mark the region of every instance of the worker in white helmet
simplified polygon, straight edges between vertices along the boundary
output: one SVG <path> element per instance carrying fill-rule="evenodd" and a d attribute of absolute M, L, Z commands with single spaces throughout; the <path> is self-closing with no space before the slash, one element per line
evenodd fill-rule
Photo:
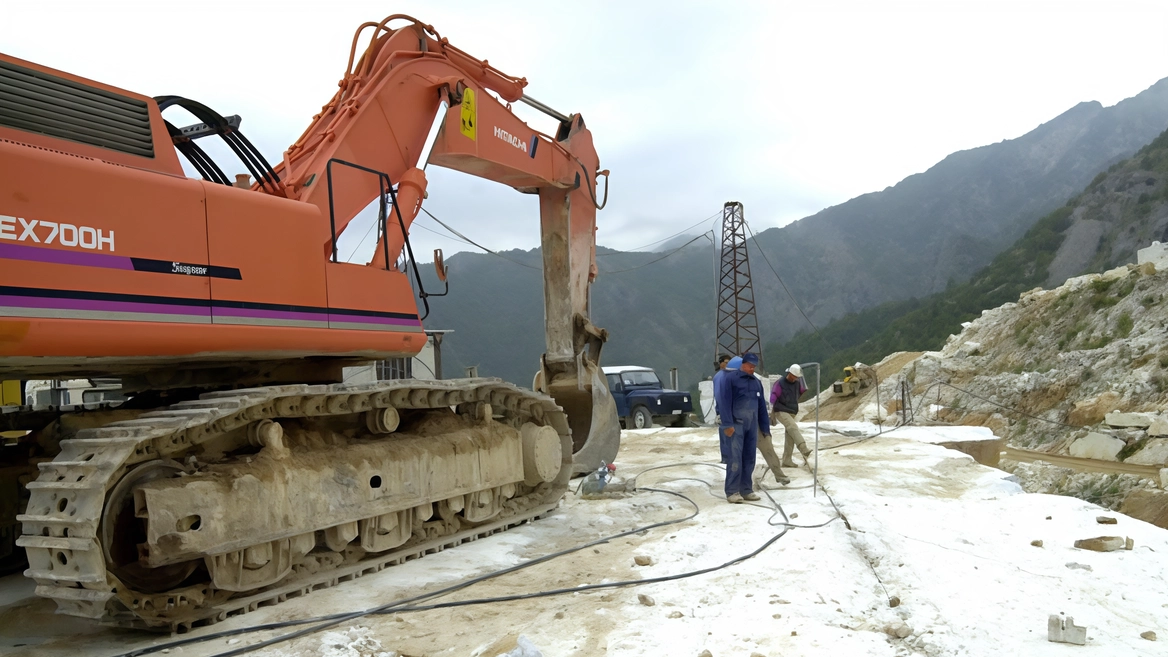
<path fill-rule="evenodd" d="M 770 418 L 773 424 L 780 424 L 784 427 L 785 435 L 784 450 L 781 465 L 785 467 L 796 467 L 792 459 L 793 450 L 796 445 L 807 463 L 810 451 L 795 421 L 795 416 L 798 412 L 798 400 L 807 389 L 800 365 L 792 364 L 785 373 L 773 385 L 770 396 L 772 411 Z"/>

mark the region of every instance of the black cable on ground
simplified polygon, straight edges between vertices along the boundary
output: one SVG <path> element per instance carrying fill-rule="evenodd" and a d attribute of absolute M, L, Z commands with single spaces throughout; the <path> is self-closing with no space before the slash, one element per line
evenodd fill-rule
<path fill-rule="evenodd" d="M 717 566 L 677 574 L 646 579 L 604 583 L 529 593 L 415 606 L 406 606 L 402 603 L 393 603 L 369 610 L 344 615 L 308 628 L 222 653 L 217 653 L 212 657 L 236 657 L 263 648 L 317 632 L 353 619 L 369 615 L 427 610 L 531 599 L 595 590 L 659 583 L 695 577 L 726 568 L 755 557 L 790 531 L 790 527 L 784 527 L 782 531 L 769 539 L 753 551 Z M 655 527 L 682 521 L 695 517 L 701 509 L 693 500 L 680 493 L 663 489 L 643 488 L 638 490 L 670 494 L 688 501 L 695 509 L 694 513 L 682 520 L 657 523 L 540 558 L 541 562 L 622 536 L 642 532 Z M 532 565 L 532 561 L 488 576 L 492 577 Z M 457 590 L 488 577 L 484 577 L 450 589 Z M 431 594 L 425 597 L 434 597 L 444 593 Z M 784 519 L 788 520 L 784 512 Z"/>
<path fill-rule="evenodd" d="M 376 613 L 387 613 L 397 607 L 452 593 L 489 579 L 512 573 L 565 555 L 627 536 L 660 527 L 685 522 L 694 518 L 699 514 L 700 508 L 693 500 L 679 493 L 655 489 L 640 489 L 666 493 L 681 497 L 690 503 L 694 509 L 692 513 L 683 517 L 642 526 L 611 535 L 577 546 L 536 558 L 499 571 L 494 571 L 430 593 L 423 594 L 366 610 L 272 623 L 222 631 L 198 637 L 193 637 L 160 645 L 144 648 L 120 654 L 115 657 L 138 657 L 168 649 L 236 635 L 320 622 L 319 626 L 281 638 L 279 642 L 321 630 L 357 618 Z M 247 646 L 251 650 L 273 644 L 265 643 Z M 221 657 L 239 653 L 232 652 L 216 656 Z"/>
<path fill-rule="evenodd" d="M 649 488 L 637 488 L 644 491 L 655 492 L 676 496 L 688 502 L 694 509 L 693 513 L 681 518 L 654 523 L 615 534 L 578 546 L 546 555 L 499 571 L 495 571 L 431 593 L 423 594 L 366 610 L 241 628 L 132 651 L 117 657 L 136 657 L 180 646 L 236 635 L 316 623 L 311 627 L 222 653 L 218 653 L 213 657 L 233 657 L 307 635 L 365 616 L 530 599 L 601 589 L 657 583 L 689 578 L 720 570 L 747 560 L 759 554 L 782 537 L 792 528 L 818 528 L 832 522 L 835 518 L 818 525 L 801 526 L 792 524 L 780 505 L 767 493 L 777 514 L 782 514 L 784 523 L 771 523 L 774 515 L 767 522 L 773 526 L 780 526 L 784 529 L 751 552 L 717 566 L 655 578 L 596 584 L 524 594 L 424 605 L 411 604 L 458 591 L 483 581 L 507 574 L 618 538 L 693 519 L 700 513 L 700 507 L 686 495 L 665 489 Z M 634 477 L 649 471 L 683 464 L 672 464 L 646 469 Z M 695 463 L 689 465 L 704 465 L 721 468 L 721 466 L 707 463 Z"/>

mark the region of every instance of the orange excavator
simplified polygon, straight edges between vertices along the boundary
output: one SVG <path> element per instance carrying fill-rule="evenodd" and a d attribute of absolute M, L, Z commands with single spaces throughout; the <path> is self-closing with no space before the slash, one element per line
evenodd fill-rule
<path fill-rule="evenodd" d="M 0 414 L 0 431 L 28 433 L 3 441 L 0 490 L 17 497 L 6 534 L 24 551 L 37 594 L 56 600 L 59 611 L 118 625 L 182 630 L 268 605 L 538 518 L 557 506 L 572 475 L 613 460 L 620 442 L 616 409 L 598 365 L 607 333 L 589 321 L 589 288 L 596 275 L 595 245 L 599 160 L 581 115 L 560 113 L 525 95 L 525 83 L 454 47 L 431 27 L 404 15 L 358 28 L 339 90 L 277 164 L 270 164 L 240 131 L 240 120 L 179 96 L 147 97 L 0 54 L 0 380 L 119 378 L 126 402 L 88 407 L 6 406 Z M 423 289 L 408 236 L 426 194 L 426 164 L 451 168 L 539 195 L 547 342 L 532 392 L 495 379 L 344 383 L 341 368 L 418 354 L 427 340 L 422 324 L 436 291 Z M 376 209 L 377 244 L 368 264 L 339 261 L 337 242 L 355 216 Z M 222 139 L 247 173 L 230 178 L 199 144 L 204 139 Z M 510 110 L 521 101 L 559 120 L 555 135 L 537 133 Z M 164 117 L 176 106 L 200 121 L 182 128 Z M 203 179 L 184 176 L 180 154 Z M 436 252 L 438 278 L 447 273 Z"/>

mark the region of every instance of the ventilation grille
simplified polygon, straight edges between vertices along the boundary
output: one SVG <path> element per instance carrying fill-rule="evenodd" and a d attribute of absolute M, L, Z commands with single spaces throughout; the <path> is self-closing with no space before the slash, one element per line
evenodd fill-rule
<path fill-rule="evenodd" d="M 128 98 L 48 74 L 0 61 L 0 125 L 26 131 L 96 146 L 134 155 L 154 158 L 154 147 L 147 104 L 143 101 Z"/>

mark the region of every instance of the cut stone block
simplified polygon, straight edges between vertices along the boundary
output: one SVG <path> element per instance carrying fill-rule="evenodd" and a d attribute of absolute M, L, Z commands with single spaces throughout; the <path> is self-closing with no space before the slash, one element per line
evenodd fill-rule
<path fill-rule="evenodd" d="M 1079 645 L 1085 645 L 1086 641 L 1086 628 L 1082 626 L 1076 626 L 1073 622 L 1073 617 L 1063 617 L 1051 614 L 1048 619 L 1048 641 L 1068 643 Z"/>
<path fill-rule="evenodd" d="M 1106 414 L 1104 421 L 1107 425 L 1117 428 L 1148 428 L 1156 420 L 1160 417 L 1158 413 L 1144 413 L 1112 411 Z"/>
<path fill-rule="evenodd" d="M 1100 537 L 1076 540 L 1073 547 L 1077 548 L 1099 552 L 1108 552 L 1125 549 L 1126 541 L 1124 537 L 1112 536 L 1102 536 Z"/>
<path fill-rule="evenodd" d="M 1148 426 L 1148 436 L 1168 436 L 1168 418 L 1163 415 L 1158 415 L 1156 419 Z"/>
<path fill-rule="evenodd" d="M 1124 441 L 1107 434 L 1092 432 L 1083 437 L 1076 440 L 1071 444 L 1068 450 L 1071 456 L 1079 458 L 1088 458 L 1100 460 L 1117 461 L 1116 455 L 1126 446 Z"/>

